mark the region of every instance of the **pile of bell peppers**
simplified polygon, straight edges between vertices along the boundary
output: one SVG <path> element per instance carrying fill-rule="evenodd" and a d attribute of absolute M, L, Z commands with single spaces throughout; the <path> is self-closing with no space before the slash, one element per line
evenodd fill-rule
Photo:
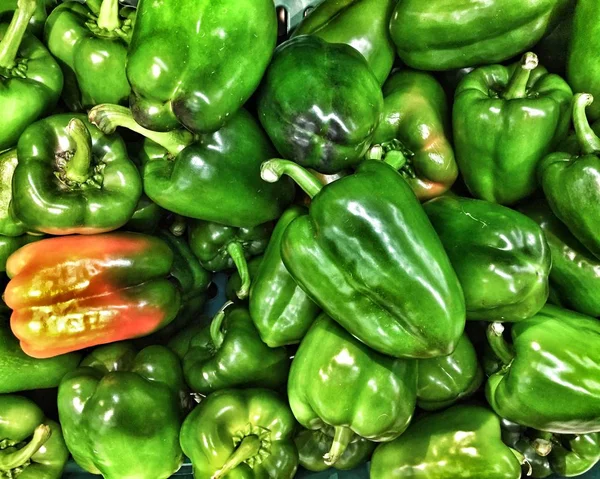
<path fill-rule="evenodd" d="M 0 479 L 58 479 L 75 470 L 109 479 L 167 479 L 189 464 L 196 479 L 291 479 L 311 472 L 355 470 L 365 479 L 506 479 L 587 476 L 600 461 L 600 6 L 599 0 L 320 0 L 294 19 L 274 0 L 140 0 L 121 4 L 116 0 L 0 0 L 0 8 L 0 348 Z"/>

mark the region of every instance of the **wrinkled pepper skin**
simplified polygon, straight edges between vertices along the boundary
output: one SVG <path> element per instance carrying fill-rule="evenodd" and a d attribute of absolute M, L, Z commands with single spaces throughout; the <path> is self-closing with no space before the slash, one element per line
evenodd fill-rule
<path fill-rule="evenodd" d="M 293 220 L 308 213 L 306 208 L 299 206 L 293 206 L 284 212 L 275 227 L 261 264 L 253 281 L 250 292 L 249 309 L 253 321 L 263 341 L 270 347 L 275 347 L 298 343 L 304 336 L 320 312 L 319 308 L 300 287 L 288 272 L 281 257 L 281 245 L 285 230 Z"/>
<path fill-rule="evenodd" d="M 455 150 L 460 171 L 469 190 L 474 197 L 501 204 L 510 205 L 532 194 L 537 187 L 536 169 L 541 159 L 550 152 L 568 133 L 572 93 L 571 88 L 561 77 L 548 73 L 545 68 L 537 65 L 537 57 L 532 53 L 526 53 L 520 62 L 511 66 L 493 65 L 477 68 L 461 81 L 456 90 L 453 111 L 453 123 Z"/>
<path fill-rule="evenodd" d="M 70 111 L 81 111 L 102 103 L 114 103 L 127 104 L 131 90 L 126 75 L 125 69 L 127 54 L 127 47 L 135 14 L 133 9 L 124 9 L 125 17 L 120 17 L 118 0 L 104 0 L 100 2 L 89 2 L 82 4 L 72 1 L 63 3 L 53 10 L 45 24 L 44 37 L 49 50 L 59 62 L 63 71 L 65 82 L 63 97 Z"/>
<path fill-rule="evenodd" d="M 380 442 L 393 440 L 405 431 L 411 421 L 416 403 L 417 375 L 417 361 L 394 358 L 377 353 L 354 338 L 330 318 L 323 314 L 316 320 L 303 340 L 293 360 L 288 382 L 288 395 L 290 406 L 298 422 L 307 429 L 328 431 L 334 437 L 330 450 L 324 457 L 325 463 L 330 466 L 335 465 L 350 442 L 358 437 Z"/>
<path fill-rule="evenodd" d="M 482 3 L 478 0 L 425 2 L 421 0 L 401 0 L 397 5 L 392 15 L 390 31 L 399 56 L 404 63 L 413 68 L 432 71 L 442 71 L 500 62 L 523 52 L 533 46 L 545 35 L 551 31 L 573 0 L 496 0 Z"/>
<path fill-rule="evenodd" d="M 5 302 L 12 309 L 11 326 L 13 333 L 20 339 L 23 350 L 32 357 L 46 358 L 97 345 L 147 335 L 168 324 L 176 315 L 180 306 L 180 294 L 176 286 L 167 279 L 173 260 L 173 253 L 163 241 L 154 237 L 133 233 L 112 233 L 102 235 L 65 237 L 45 239 L 21 248 L 8 259 L 7 272 L 11 279 L 4 293 Z"/>
<path fill-rule="evenodd" d="M 114 230 L 124 225 L 132 216 L 142 193 L 142 182 L 135 164 L 129 159 L 124 141 L 119 135 L 105 135 L 87 120 L 85 115 L 58 114 L 31 124 L 20 137 L 17 150 L 18 163 L 13 176 L 13 190 L 19 192 L 13 196 L 12 208 L 16 217 L 21 220 L 27 229 L 55 235 L 84 234 L 95 234 Z"/>
<path fill-rule="evenodd" d="M 80 368 L 66 375 L 59 386 L 58 397 L 59 418 L 63 428 L 66 443 L 77 464 L 92 474 L 102 474 L 105 479 L 114 479 L 127 477 L 143 479 L 166 479 L 180 468 L 183 457 L 179 442 L 179 431 L 183 419 L 182 398 L 185 387 L 179 359 L 172 351 L 162 346 L 150 346 L 138 352 L 129 343 L 118 343 L 97 348 L 83 360 Z"/>
<path fill-rule="evenodd" d="M 373 455 L 370 472 L 370 479 L 454 479 L 459 477 L 466 479 L 521 479 L 521 464 L 514 451 L 504 444 L 501 439 L 500 419 L 492 412 L 482 406 L 456 405 L 444 411 L 426 416 L 412 425 L 406 432 L 393 442 L 379 445 Z"/>
<path fill-rule="evenodd" d="M 181 125 L 197 133 L 208 133 L 220 129 L 242 106 L 258 86 L 272 56 L 277 38 L 277 18 L 274 3 L 270 0 L 237 0 L 233 5 L 216 0 L 175 0 L 165 3 L 148 0 L 140 0 L 127 59 L 127 76 L 132 88 L 130 103 L 136 121 L 144 127 L 159 131 L 173 130 Z"/>
<path fill-rule="evenodd" d="M 230 389 L 215 392 L 202 401 L 186 418 L 181 429 L 180 440 L 183 451 L 192 461 L 195 479 L 221 479 L 227 478 L 261 479 L 292 479 L 295 475 L 298 464 L 298 454 L 293 439 L 293 435 L 296 423 L 287 403 L 274 392 L 264 389 L 252 389 L 240 390 Z"/>
<path fill-rule="evenodd" d="M 13 395 L 0 395 L 0 477 L 6 478 L 35 479 L 60 479 L 69 456 L 69 452 L 65 443 L 60 425 L 54 421 L 45 417 L 43 411 L 31 400 L 25 397 Z"/>
<path fill-rule="evenodd" d="M 382 161 L 368 160 L 361 163 L 355 173 L 324 186 L 305 170 L 291 162 L 277 160 L 263 164 L 263 178 L 271 182 L 283 174 L 291 175 L 313 198 L 308 215 L 296 218 L 284 232 L 281 249 L 284 264 L 301 288 L 331 317 L 357 338 L 376 351 L 395 357 L 424 358 L 450 354 L 460 339 L 465 325 L 465 307 L 462 289 L 441 242 L 409 185 L 394 168 Z"/>
<path fill-rule="evenodd" d="M 423 207 L 442 242 L 462 286 L 465 298 L 468 320 L 517 321 L 529 318 L 538 312 L 545 304 L 549 293 L 548 279 L 551 267 L 551 252 L 542 229 L 532 220 L 523 214 L 500 205 L 481 200 L 459 197 L 444 196 L 427 202 Z"/>
<path fill-rule="evenodd" d="M 386 155 L 398 155 L 400 166 L 399 170 L 420 200 L 424 201 L 443 194 L 452 186 L 458 175 L 458 169 L 450 139 L 451 132 L 446 95 L 441 85 L 432 75 L 423 72 L 411 71 L 400 71 L 392 74 L 383 87 L 384 101 L 384 110 L 383 119 L 376 131 L 372 141 L 371 156 L 377 147 Z"/>
<path fill-rule="evenodd" d="M 572 235 L 568 229 L 553 213 L 546 202 L 541 199 L 536 202 L 529 203 L 522 206 L 520 210 L 538 223 L 544 232 L 551 252 L 552 262 L 549 279 L 560 302 L 568 308 L 589 316 L 600 317 L 600 260 L 595 257 Z"/>
<path fill-rule="evenodd" d="M 491 406 L 500 416 L 516 423 L 542 431 L 557 433 L 579 434 L 600 431 L 600 328 L 600 324 L 596 319 L 548 304 L 534 317 L 512 325 L 512 348 L 505 344 L 502 337 L 502 330 L 497 323 L 490 325 L 490 344 L 504 364 L 503 369 L 489 377 L 486 387 L 486 396 Z"/>
<path fill-rule="evenodd" d="M 379 83 L 363 56 L 353 48 L 345 44 L 329 43 L 314 35 L 302 35 L 287 41 L 278 47 L 263 80 L 258 96 L 258 112 L 260 121 L 282 157 L 323 173 L 334 173 L 358 164 L 369 147 L 374 133 L 382 118 L 383 98 Z"/>
<path fill-rule="evenodd" d="M 380 84 L 383 84 L 390 73 L 395 59 L 395 47 L 391 39 L 389 31 L 389 22 L 397 0 L 327 0 L 315 7 L 293 32 L 292 37 L 309 34 L 317 36 L 330 43 L 342 43 L 352 46 L 364 56 Z"/>

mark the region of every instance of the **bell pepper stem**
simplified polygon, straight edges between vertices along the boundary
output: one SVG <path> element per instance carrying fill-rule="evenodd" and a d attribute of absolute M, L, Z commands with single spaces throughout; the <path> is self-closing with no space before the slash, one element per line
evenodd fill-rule
<path fill-rule="evenodd" d="M 91 109 L 88 115 L 90 121 L 106 134 L 111 134 L 119 127 L 127 128 L 155 142 L 167 150 L 171 155 L 176 156 L 185 148 L 193 142 L 194 138 L 192 133 L 183 129 L 166 132 L 157 132 L 149 130 L 141 126 L 135 121 L 131 112 L 128 108 L 119 105 L 107 104 L 102 104 Z"/>
<path fill-rule="evenodd" d="M 574 96 L 573 113 L 573 122 L 577 138 L 584 154 L 591 154 L 596 152 L 600 152 L 600 139 L 593 130 L 590 125 L 585 112 L 586 107 L 592 104 L 594 100 L 593 95 L 586 93 L 579 93 Z"/>
<path fill-rule="evenodd" d="M 510 364 L 514 358 L 514 353 L 503 337 L 504 327 L 501 323 L 495 322 L 488 325 L 487 334 L 488 341 L 492 350 L 503 364 L 506 365 Z"/>
<path fill-rule="evenodd" d="M 407 163 L 407 159 L 403 152 L 396 150 L 392 150 L 387 153 L 383 159 L 384 163 L 391 165 L 394 169 L 399 170 Z"/>
<path fill-rule="evenodd" d="M 74 117 L 69 123 L 67 127 L 67 134 L 75 146 L 72 157 L 69 159 L 65 168 L 65 177 L 71 181 L 78 183 L 83 183 L 89 178 L 90 168 L 92 157 L 92 141 L 89 131 L 84 122 Z"/>
<path fill-rule="evenodd" d="M 322 189 L 323 185 L 317 178 L 304 168 L 293 162 L 281 159 L 273 159 L 265 162 L 261 165 L 261 176 L 263 180 L 272 183 L 277 182 L 284 174 L 292 178 L 304 191 L 311 199 Z"/>
<path fill-rule="evenodd" d="M 36 0 L 18 0 L 16 9 L 9 26 L 0 44 L 0 68 L 9 69 L 15 67 L 15 62 L 20 45 L 30 20 L 34 14 L 37 6 Z"/>
<path fill-rule="evenodd" d="M 103 0 L 101 4 L 100 11 L 98 17 L 97 24 L 99 28 L 110 31 L 113 31 L 120 27 L 119 10 L 119 4 L 118 0 Z"/>
<path fill-rule="evenodd" d="M 102 4 L 102 0 L 86 0 L 85 3 L 86 5 L 94 15 L 98 16 L 100 13 L 101 8 Z"/>
<path fill-rule="evenodd" d="M 323 456 L 325 464 L 332 467 L 341 457 L 354 436 L 354 432 L 350 428 L 342 426 L 336 426 L 332 445 L 328 453 Z"/>
<path fill-rule="evenodd" d="M 238 445 L 235 451 L 230 456 L 225 464 L 217 471 L 213 475 L 210 479 L 219 479 L 227 475 L 243 462 L 254 456 L 259 452 L 261 445 L 261 441 L 259 437 L 255 435 L 250 435 L 245 437 Z"/>
<path fill-rule="evenodd" d="M 236 293 L 239 299 L 244 299 L 248 296 L 251 283 L 251 281 L 247 263 L 242 245 L 238 242 L 232 242 L 227 245 L 227 251 L 234 263 L 241 278 L 241 283 L 240 287 Z"/>
<path fill-rule="evenodd" d="M 180 215 L 175 215 L 173 220 L 168 230 L 175 236 L 180 237 L 185 233 L 187 225 L 184 217 Z"/>
<path fill-rule="evenodd" d="M 220 348 L 224 340 L 224 334 L 221 329 L 223 321 L 225 317 L 225 310 L 234 303 L 232 301 L 228 301 L 222 306 L 212 319 L 210 327 L 210 334 L 213 344 L 216 349 Z"/>
<path fill-rule="evenodd" d="M 531 72 L 538 66 L 538 56 L 531 52 L 527 52 L 522 57 L 520 67 L 516 68 L 509 82 L 506 90 L 504 94 L 504 99 L 509 100 L 523 98 L 527 95 L 527 84 L 529 80 Z"/>
<path fill-rule="evenodd" d="M 0 471 L 8 471 L 21 466 L 27 462 L 44 444 L 48 440 L 51 435 L 51 430 L 49 426 L 41 423 L 34 431 L 33 436 L 30 442 L 20 449 L 12 450 L 10 452 L 0 451 Z"/>
<path fill-rule="evenodd" d="M 545 438 L 540 437 L 535 439 L 532 443 L 532 445 L 537 455 L 544 457 L 548 456 L 552 450 L 552 442 Z"/>

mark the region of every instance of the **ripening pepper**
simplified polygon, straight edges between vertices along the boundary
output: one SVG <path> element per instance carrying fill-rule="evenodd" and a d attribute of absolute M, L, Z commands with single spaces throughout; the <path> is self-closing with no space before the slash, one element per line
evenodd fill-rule
<path fill-rule="evenodd" d="M 219 129 L 234 116 L 258 86 L 273 53 L 277 38 L 277 16 L 273 0 L 237 0 L 233 3 L 210 0 L 171 0 L 167 2 L 156 2 L 152 0 L 140 0 L 137 9 L 137 15 L 127 58 L 127 76 L 132 88 L 130 103 L 136 122 L 150 130 L 165 131 L 183 127 L 198 133 L 209 133 Z"/>
<path fill-rule="evenodd" d="M 381 120 L 383 108 L 383 98 L 379 83 L 362 55 L 352 47 L 339 43 L 329 43 L 316 36 L 302 35 L 291 39 L 279 46 L 267 71 L 258 94 L 258 113 L 260 121 L 282 157 L 324 173 L 333 173 L 357 165 L 367 151 L 374 133 Z"/>
<path fill-rule="evenodd" d="M 165 133 L 147 130 L 136 123 L 127 108 L 107 104 L 94 107 L 89 114 L 90 121 L 108 134 L 114 132 L 117 127 L 126 127 L 146 137 L 142 157 L 142 173 L 145 193 L 152 201 L 169 211 L 191 218 L 200 219 L 237 227 L 250 228 L 278 218 L 294 197 L 294 188 L 291 181 L 276 185 L 267 185 L 260 179 L 260 164 L 273 157 L 275 152 L 269 140 L 254 118 L 244 108 L 232 116 L 227 124 L 215 133 L 195 137 L 188 131 L 183 129 Z"/>
<path fill-rule="evenodd" d="M 166 479 L 180 468 L 183 458 L 179 442 L 179 432 L 184 415 L 182 398 L 186 390 L 179 360 L 173 352 L 162 346 L 150 346 L 138 351 L 127 343 L 116 343 L 97 348 L 83 360 L 79 368 L 67 374 L 61 382 L 58 392 L 58 412 L 67 446 L 77 464 L 91 474 L 102 474 L 105 479 L 135 478 L 140 479 Z"/>
<path fill-rule="evenodd" d="M 177 314 L 180 304 L 180 294 L 177 286 L 167 279 L 173 260 L 173 253 L 161 239 L 136 233 L 111 233 L 102 235 L 72 236 L 45 239 L 21 248 L 8 259 L 7 272 L 11 279 L 4 292 L 5 303 L 12 309 L 11 326 L 13 333 L 20 339 L 23 350 L 32 357 L 45 358 L 101 344 L 148 335 L 169 323 Z"/>
<path fill-rule="evenodd" d="M 467 319 L 491 321 L 518 321 L 534 316 L 544 305 L 548 297 L 548 279 L 551 267 L 551 253 L 544 234 L 538 224 L 523 214 L 503 206 L 485 201 L 461 197 L 444 196 L 431 200 L 424 205 L 424 209 L 442 242 L 462 286 L 466 302 Z"/>
<path fill-rule="evenodd" d="M 263 164 L 262 175 L 267 182 L 275 181 L 284 174 L 291 176 L 312 199 L 308 215 L 298 217 L 285 229 L 281 247 L 283 262 L 291 275 L 305 292 L 332 318 L 358 339 L 378 352 L 396 357 L 424 358 L 450 354 L 460 339 L 465 325 L 465 307 L 462 289 L 441 242 L 409 185 L 395 169 L 383 161 L 367 160 L 361 163 L 354 174 L 337 180 L 325 186 L 299 165 L 283 160 L 273 160 Z"/>
<path fill-rule="evenodd" d="M 197 406 L 186 418 L 181 429 L 180 441 L 183 451 L 192 461 L 195 479 L 222 479 L 226 478 L 255 479 L 292 479 L 295 475 L 298 464 L 298 455 L 293 438 L 296 423 L 287 403 L 274 392 L 266 389 L 229 389 L 212 393 Z"/>
<path fill-rule="evenodd" d="M 566 136 L 569 127 L 572 92 L 568 84 L 558 75 L 549 74 L 545 68 L 538 65 L 537 56 L 532 53 L 525 53 L 520 62 L 511 66 L 491 65 L 477 68 L 462 80 L 456 89 L 453 111 L 453 125 L 456 157 L 460 171 L 469 190 L 474 197 L 502 204 L 512 204 L 532 194 L 537 187 L 536 169 L 541 159 L 551 151 Z"/>

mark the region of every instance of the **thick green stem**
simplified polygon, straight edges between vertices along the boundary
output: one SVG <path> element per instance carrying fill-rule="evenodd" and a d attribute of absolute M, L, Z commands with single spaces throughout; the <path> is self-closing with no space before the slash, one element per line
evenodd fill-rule
<path fill-rule="evenodd" d="M 234 303 L 232 301 L 228 301 L 222 306 L 213 318 L 211 322 L 210 329 L 210 333 L 212 342 L 216 349 L 220 348 L 224 340 L 224 334 L 221 329 L 222 323 L 225 317 L 225 310 Z"/>
<path fill-rule="evenodd" d="M 88 116 L 90 121 L 106 134 L 111 134 L 119 127 L 127 128 L 155 142 L 167 150 L 171 155 L 175 156 L 194 141 L 193 133 L 183 129 L 166 132 L 156 132 L 147 129 L 136 123 L 129 109 L 122 106 L 110 104 L 102 104 L 91 109 Z"/>
<path fill-rule="evenodd" d="M 18 0 L 17 6 L 9 26 L 0 44 L 0 68 L 9 69 L 15 67 L 15 62 L 20 45 L 29 23 L 36 10 L 37 5 L 36 0 Z"/>
<path fill-rule="evenodd" d="M 239 444 L 234 452 L 230 456 L 225 464 L 217 471 L 213 475 L 211 479 L 219 479 L 225 476 L 235 469 L 239 465 L 255 455 L 259 452 L 261 445 L 261 441 L 259 437 L 255 435 L 250 435 L 245 437 Z"/>
<path fill-rule="evenodd" d="M 407 163 L 407 159 L 405 155 L 401 151 L 397 150 L 390 150 L 385 156 L 383 160 L 386 163 L 390 165 L 397 170 L 399 170 Z"/>
<path fill-rule="evenodd" d="M 51 435 L 51 430 L 49 426 L 42 424 L 37 427 L 30 442 L 20 449 L 5 451 L 0 451 L 0 471 L 8 471 L 21 466 L 31 459 L 31 458 L 44 444 L 48 440 Z"/>
<path fill-rule="evenodd" d="M 244 299 L 248 296 L 251 284 L 251 281 L 247 263 L 244 252 L 243 246 L 237 242 L 232 242 L 227 245 L 227 251 L 233 261 L 240 276 L 241 282 L 240 287 L 236 293 L 239 299 Z"/>
<path fill-rule="evenodd" d="M 492 350 L 499 359 L 504 365 L 510 364 L 514 358 L 514 353 L 503 337 L 504 327 L 500 322 L 495 322 L 488 325 L 487 334 L 488 341 Z"/>
<path fill-rule="evenodd" d="M 350 428 L 341 426 L 336 426 L 332 445 L 329 452 L 324 455 L 324 460 L 325 464 L 332 466 L 339 460 L 344 453 L 348 445 L 354 437 L 354 432 Z"/>
<path fill-rule="evenodd" d="M 594 100 L 593 96 L 591 94 L 583 93 L 579 93 L 574 96 L 573 113 L 573 122 L 577 138 L 584 154 L 590 154 L 600 152 L 600 139 L 593 130 L 590 125 L 585 112 L 586 107 L 592 104 Z"/>
<path fill-rule="evenodd" d="M 74 117 L 69 123 L 67 127 L 67 133 L 71 140 L 75 146 L 72 157 L 69 159 L 65 168 L 65 177 L 69 180 L 78 183 L 83 183 L 89 178 L 90 172 L 90 167 L 92 159 L 92 140 L 88 129 L 84 122 Z"/>
<path fill-rule="evenodd" d="M 520 67 L 516 68 L 509 82 L 503 97 L 508 100 L 523 98 L 527 95 L 527 86 L 531 73 L 538 65 L 538 58 L 533 52 L 527 52 L 522 56 Z"/>
<path fill-rule="evenodd" d="M 86 5 L 95 16 L 99 15 L 102 4 L 102 0 L 86 0 L 85 3 Z"/>
<path fill-rule="evenodd" d="M 263 180 L 273 184 L 280 179 L 284 174 L 292 178 L 305 192 L 311 199 L 321 190 L 323 186 L 315 176 L 299 165 L 291 161 L 280 159 L 274 159 L 264 162 L 261 166 L 261 176 Z"/>
<path fill-rule="evenodd" d="M 118 0 L 103 0 L 100 9 L 97 22 L 98 27 L 112 32 L 113 31 L 120 27 L 119 10 L 119 5 Z"/>

